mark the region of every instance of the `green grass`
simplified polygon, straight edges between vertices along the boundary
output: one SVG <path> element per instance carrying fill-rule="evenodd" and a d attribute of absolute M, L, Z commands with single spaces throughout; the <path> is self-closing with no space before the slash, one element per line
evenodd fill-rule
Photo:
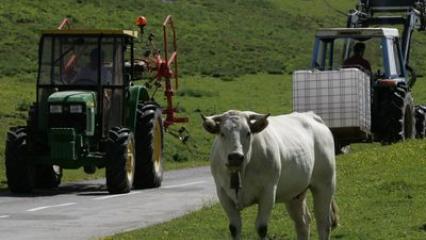
<path fill-rule="evenodd" d="M 371 144 L 359 144 L 354 146 L 352 153 L 337 157 L 337 190 L 336 199 L 340 209 L 341 225 L 332 235 L 332 239 L 371 239 L 418 240 L 426 238 L 426 196 L 423 192 L 426 188 L 426 141 L 414 140 L 385 147 Z M 187 215 L 164 224 L 157 225 L 144 229 L 118 234 L 104 239 L 107 240 L 150 239 L 229 239 L 227 218 L 219 204 L 207 205 L 202 210 Z M 273 212 L 269 228 L 270 239 L 292 239 L 296 238 L 291 220 L 282 204 L 277 204 Z M 243 211 L 243 239 L 257 239 L 254 227 L 256 208 L 252 207 Z M 312 238 L 317 240 L 315 221 L 312 221 Z M 310 210 L 313 204 L 309 200 Z M 311 195 L 307 196 L 311 201 Z"/>

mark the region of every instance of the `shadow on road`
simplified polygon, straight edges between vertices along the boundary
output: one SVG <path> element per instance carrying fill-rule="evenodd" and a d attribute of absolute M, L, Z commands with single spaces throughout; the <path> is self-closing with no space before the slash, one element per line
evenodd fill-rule
<path fill-rule="evenodd" d="M 107 195 L 109 194 L 104 184 L 99 184 L 77 183 L 71 183 L 67 184 L 64 184 L 54 189 L 34 189 L 32 193 L 28 194 L 18 194 L 12 193 L 6 188 L 0 188 L 0 197 L 38 197 L 53 196 L 67 194 L 74 194 L 80 196 L 96 196 Z"/>

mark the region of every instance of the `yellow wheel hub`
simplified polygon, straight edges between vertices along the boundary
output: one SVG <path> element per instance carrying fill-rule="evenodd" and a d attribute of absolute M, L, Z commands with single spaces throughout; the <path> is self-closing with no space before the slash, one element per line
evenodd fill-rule
<path fill-rule="evenodd" d="M 128 179 L 131 184 L 133 182 L 135 163 L 134 146 L 134 142 L 132 137 L 132 140 L 130 140 L 127 146 L 127 151 L 126 168 L 127 179 Z"/>
<path fill-rule="evenodd" d="M 161 124 L 160 124 L 157 122 L 154 127 L 153 144 L 153 154 L 152 158 L 154 165 L 155 171 L 158 172 L 160 171 L 161 165 L 162 151 L 161 153 L 162 145 Z"/>

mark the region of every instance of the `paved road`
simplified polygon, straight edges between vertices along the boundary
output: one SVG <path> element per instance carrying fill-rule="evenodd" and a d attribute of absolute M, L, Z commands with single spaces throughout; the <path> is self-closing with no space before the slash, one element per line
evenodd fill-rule
<path fill-rule="evenodd" d="M 30 196 L 14 196 L 8 193 L 0 193 L 0 240 L 24 240 L 53 239 L 70 240 L 93 239 L 102 236 L 110 235 L 114 233 L 147 226 L 166 221 L 200 208 L 217 200 L 215 193 L 214 184 L 208 167 L 165 172 L 162 188 L 133 191 L 129 194 L 115 195 L 108 195 L 104 185 L 104 180 L 65 184 L 60 186 L 59 191 L 39 192 Z"/>

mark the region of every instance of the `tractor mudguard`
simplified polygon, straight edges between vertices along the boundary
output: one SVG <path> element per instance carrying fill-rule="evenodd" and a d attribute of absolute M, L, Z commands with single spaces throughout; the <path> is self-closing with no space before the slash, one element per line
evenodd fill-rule
<path fill-rule="evenodd" d="M 126 122 L 129 129 L 131 129 L 134 133 L 136 126 L 136 117 L 137 111 L 136 111 L 138 103 L 148 101 L 150 98 L 147 89 L 144 87 L 139 85 L 137 86 L 131 86 L 128 91 L 127 104 Z"/>

